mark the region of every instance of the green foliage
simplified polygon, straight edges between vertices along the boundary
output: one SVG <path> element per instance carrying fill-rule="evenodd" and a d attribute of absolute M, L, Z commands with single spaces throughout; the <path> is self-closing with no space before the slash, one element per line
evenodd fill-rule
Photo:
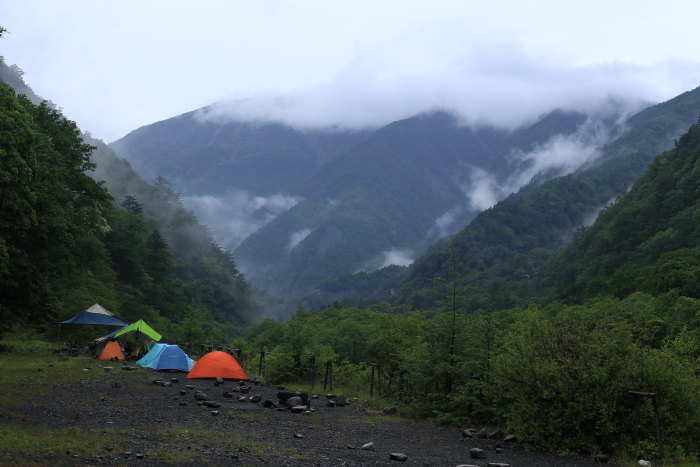
<path fill-rule="evenodd" d="M 232 256 L 214 243 L 210 235 L 181 204 L 178 196 L 164 179 L 158 179 L 156 186 L 149 185 L 139 178 L 124 161 L 120 161 L 100 142 L 81 135 L 75 123 L 66 119 L 49 102 L 34 104 L 5 85 L 0 86 L 0 233 L 0 334 L 13 326 L 30 324 L 43 330 L 50 320 L 69 317 L 97 302 L 127 320 L 143 319 L 158 323 L 162 332 L 173 340 L 182 337 L 214 339 L 221 343 L 231 340 L 237 333 L 233 326 L 249 323 L 255 310 L 246 280 L 238 270 Z M 180 332 L 175 324 L 195 313 L 199 331 L 196 336 Z M 15 76 L 13 83 L 21 85 L 21 77 L 0 62 L 0 78 Z M 106 188 L 122 201 L 117 205 Z M 95 181 L 102 176 L 109 182 Z"/>

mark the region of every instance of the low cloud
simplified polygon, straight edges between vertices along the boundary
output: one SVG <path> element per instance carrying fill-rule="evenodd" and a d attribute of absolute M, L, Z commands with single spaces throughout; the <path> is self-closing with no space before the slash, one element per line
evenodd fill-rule
<path fill-rule="evenodd" d="M 668 89 L 684 89 L 673 72 L 681 65 L 672 63 L 650 67 L 619 63 L 609 63 L 580 66 L 566 65 L 547 60 L 518 46 L 509 44 L 474 44 L 457 57 L 450 55 L 436 56 L 430 48 L 416 48 L 411 59 L 390 49 L 381 49 L 359 55 L 325 83 L 303 88 L 297 88 L 285 93 L 260 93 L 256 95 L 235 96 L 199 111 L 197 116 L 203 120 L 275 121 L 301 129 L 321 128 L 352 129 L 377 127 L 427 111 L 445 110 L 457 115 L 463 124 L 489 124 L 503 128 L 514 128 L 533 121 L 543 114 L 555 108 L 593 113 L 608 105 L 612 97 L 621 102 L 657 101 L 668 96 Z"/>
<path fill-rule="evenodd" d="M 601 149 L 612 137 L 609 127 L 594 117 L 590 117 L 575 133 L 566 135 L 556 135 L 546 142 L 537 146 L 531 152 L 515 151 L 510 156 L 515 166 L 524 167 L 502 180 L 480 168 L 474 168 L 471 172 L 469 182 L 461 186 L 466 195 L 470 209 L 478 211 L 485 210 L 526 185 L 539 173 L 549 177 L 566 175 L 594 161 L 602 154 Z"/>
<path fill-rule="evenodd" d="M 300 244 L 302 241 L 308 237 L 312 231 L 309 229 L 303 229 L 296 232 L 291 235 L 289 242 L 287 246 L 287 250 L 290 251 Z"/>
<path fill-rule="evenodd" d="M 449 234 L 454 231 L 455 224 L 463 210 L 461 206 L 457 206 L 449 210 L 443 214 L 438 217 L 435 222 L 435 229 L 439 239 Z"/>
<path fill-rule="evenodd" d="M 252 195 L 248 192 L 237 190 L 230 190 L 221 196 L 207 195 L 183 197 L 183 204 L 189 209 L 193 211 L 201 222 L 209 227 L 215 240 L 226 249 L 233 250 L 238 246 L 249 236 L 257 231 L 280 214 L 296 205 L 302 198 L 280 194 L 265 197 Z"/>
<path fill-rule="evenodd" d="M 407 266 L 413 263 L 415 259 L 414 255 L 415 255 L 414 251 L 410 249 L 404 249 L 392 248 L 382 253 L 383 261 L 378 268 L 379 269 L 392 265 Z"/>

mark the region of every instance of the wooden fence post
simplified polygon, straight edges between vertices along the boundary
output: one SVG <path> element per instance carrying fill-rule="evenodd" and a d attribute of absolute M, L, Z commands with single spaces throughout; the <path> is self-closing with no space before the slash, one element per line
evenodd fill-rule
<path fill-rule="evenodd" d="M 311 388 L 313 389 L 315 385 L 315 356 L 310 356 L 309 359 L 309 368 L 310 374 Z"/>
<path fill-rule="evenodd" d="M 258 374 L 261 378 L 263 375 L 264 366 L 265 358 L 265 353 L 264 349 L 260 351 L 259 368 Z"/>

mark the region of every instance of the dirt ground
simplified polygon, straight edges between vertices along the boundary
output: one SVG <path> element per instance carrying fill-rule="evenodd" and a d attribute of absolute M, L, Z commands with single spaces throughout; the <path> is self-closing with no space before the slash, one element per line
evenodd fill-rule
<path fill-rule="evenodd" d="M 214 380 L 187 379 L 185 374 L 163 373 L 141 369 L 127 371 L 117 362 L 109 373 L 103 367 L 111 364 L 92 363 L 80 381 L 52 384 L 49 391 L 38 391 L 30 398 L 31 402 L 0 407 L 0 429 L 22 429 L 27 426 L 53 433 L 62 432 L 63 428 L 77 437 L 84 437 L 88 448 L 58 452 L 24 452 L 14 457 L 10 449 L 0 454 L 0 464 L 77 465 L 153 465 L 170 464 L 193 465 L 356 466 L 408 465 L 441 466 L 509 464 L 513 466 L 596 466 L 591 460 L 562 457 L 547 453 L 526 451 L 519 444 L 487 439 L 463 438 L 459 428 L 420 423 L 366 408 L 360 400 L 344 407 L 329 407 L 325 393 L 311 400 L 311 413 L 293 413 L 288 409 L 280 410 L 262 405 L 266 399 L 277 403 L 278 387 L 248 384 L 250 390 L 246 395 L 236 391 L 241 387 L 238 381 L 226 381 L 219 386 Z M 197 389 L 207 395 L 207 400 L 218 402 L 221 407 L 205 407 L 194 397 Z M 471 459 L 469 450 L 476 447 L 485 451 L 486 459 Z M 25 401 L 32 387 L 19 387 L 14 395 Z M 390 460 L 391 453 L 403 453 L 408 457 L 406 461 Z M 253 395 L 261 395 L 261 402 L 257 403 L 248 400 Z M 167 381 L 169 385 L 152 384 L 157 379 Z M 373 443 L 373 449 L 361 449 L 366 443 Z"/>

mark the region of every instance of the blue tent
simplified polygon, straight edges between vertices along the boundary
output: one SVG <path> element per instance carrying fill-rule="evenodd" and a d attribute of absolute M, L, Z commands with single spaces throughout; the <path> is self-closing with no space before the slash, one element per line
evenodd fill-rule
<path fill-rule="evenodd" d="M 194 365 L 192 360 L 181 348 L 176 345 L 167 345 L 162 351 L 156 362 L 155 370 L 177 370 L 187 372 L 191 370 Z"/>
<path fill-rule="evenodd" d="M 187 372 L 191 370 L 194 365 L 192 360 L 179 346 L 156 343 L 145 356 L 136 362 L 135 364 L 158 370 L 177 370 Z"/>
<path fill-rule="evenodd" d="M 151 348 L 143 357 L 136 362 L 137 366 L 138 365 L 155 369 L 155 364 L 159 357 L 161 353 L 167 346 L 167 344 L 159 343 L 155 343 Z"/>
<path fill-rule="evenodd" d="M 122 327 L 130 324 L 120 319 L 110 312 L 98 304 L 95 304 L 89 308 L 66 320 L 58 322 L 58 324 L 79 324 L 94 325 L 117 326 Z"/>

